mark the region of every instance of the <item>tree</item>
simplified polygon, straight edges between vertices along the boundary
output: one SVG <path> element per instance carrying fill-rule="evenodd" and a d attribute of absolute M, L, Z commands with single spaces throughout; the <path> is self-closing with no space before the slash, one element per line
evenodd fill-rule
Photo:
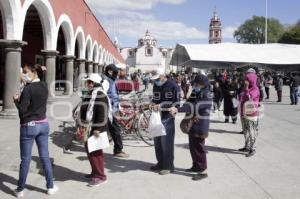
<path fill-rule="evenodd" d="M 258 44 L 265 43 L 265 17 L 259 16 L 253 16 L 253 18 L 246 21 L 234 32 L 234 36 L 239 43 L 243 43 Z M 277 42 L 284 32 L 284 28 L 282 24 L 277 19 L 271 18 L 269 19 L 268 20 L 268 43 L 273 43 Z"/>
<path fill-rule="evenodd" d="M 300 44 L 300 21 L 298 21 L 298 23 L 288 29 L 282 36 L 279 40 L 279 43 L 294 44 Z"/>

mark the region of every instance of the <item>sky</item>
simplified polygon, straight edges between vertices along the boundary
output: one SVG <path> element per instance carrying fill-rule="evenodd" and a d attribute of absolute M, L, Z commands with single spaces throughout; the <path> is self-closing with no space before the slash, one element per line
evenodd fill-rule
<path fill-rule="evenodd" d="M 116 37 L 121 47 L 136 47 L 138 39 L 144 36 L 147 29 L 149 30 L 152 36 L 156 38 L 161 46 L 168 47 L 173 47 L 178 43 L 184 44 L 197 43 L 208 43 L 209 23 L 215 8 L 222 21 L 223 42 L 237 42 L 233 37 L 233 32 L 246 20 L 252 18 L 253 15 L 262 16 L 266 16 L 266 0 L 86 0 L 86 1 L 100 22 L 108 33 L 113 41 Z M 288 25 L 295 24 L 300 18 L 300 0 L 268 0 L 268 16 L 280 20 L 281 24 Z"/>

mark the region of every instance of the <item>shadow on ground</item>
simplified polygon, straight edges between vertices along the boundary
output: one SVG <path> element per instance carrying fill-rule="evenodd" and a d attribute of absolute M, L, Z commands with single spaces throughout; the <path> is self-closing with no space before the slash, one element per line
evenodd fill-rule
<path fill-rule="evenodd" d="M 0 173 L 0 190 L 9 195 L 15 196 L 14 195 L 13 191 L 9 186 L 8 188 L 7 184 L 11 184 L 15 186 L 16 189 L 17 185 L 17 179 L 16 179 L 13 177 L 8 175 L 1 172 Z M 28 189 L 28 190 L 42 193 L 46 193 L 46 190 L 44 190 L 40 188 L 29 185 L 26 185 L 26 189 Z"/>
<path fill-rule="evenodd" d="M 221 129 L 210 129 L 209 132 L 214 133 L 219 133 L 224 134 L 222 133 L 235 134 L 240 134 L 240 132 L 230 131 L 225 130 Z"/>
<path fill-rule="evenodd" d="M 205 148 L 207 151 L 208 152 L 216 152 L 230 154 L 236 154 L 245 155 L 244 153 L 240 152 L 236 149 L 225 148 L 221 147 L 213 146 L 205 146 Z M 174 146 L 186 149 L 189 149 L 189 145 L 187 144 L 177 144 Z"/>

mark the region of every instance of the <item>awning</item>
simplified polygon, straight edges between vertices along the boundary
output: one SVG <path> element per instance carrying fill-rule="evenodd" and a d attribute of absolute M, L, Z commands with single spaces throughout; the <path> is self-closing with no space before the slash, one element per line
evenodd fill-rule
<path fill-rule="evenodd" d="M 184 45 L 178 44 L 173 54 L 171 61 L 171 65 L 184 66 L 189 66 L 197 68 L 213 68 L 240 67 L 248 65 L 262 66 L 266 66 L 274 68 L 289 67 L 295 68 L 295 67 L 300 69 L 300 45 L 274 44 L 250 44 L 228 43 L 223 43 L 219 44 L 196 44 Z"/>

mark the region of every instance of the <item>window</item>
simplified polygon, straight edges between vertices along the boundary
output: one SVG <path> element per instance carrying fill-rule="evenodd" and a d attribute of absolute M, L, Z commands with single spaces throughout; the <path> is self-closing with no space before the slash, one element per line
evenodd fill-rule
<path fill-rule="evenodd" d="M 145 56 L 153 56 L 153 48 L 151 47 L 147 47 L 146 49 Z"/>
<path fill-rule="evenodd" d="M 165 57 L 166 59 L 167 55 L 167 52 L 163 51 L 165 52 L 162 52 L 163 57 Z"/>
<path fill-rule="evenodd" d="M 129 50 L 128 53 L 129 57 L 133 57 L 134 55 L 134 51 L 133 50 Z"/>

